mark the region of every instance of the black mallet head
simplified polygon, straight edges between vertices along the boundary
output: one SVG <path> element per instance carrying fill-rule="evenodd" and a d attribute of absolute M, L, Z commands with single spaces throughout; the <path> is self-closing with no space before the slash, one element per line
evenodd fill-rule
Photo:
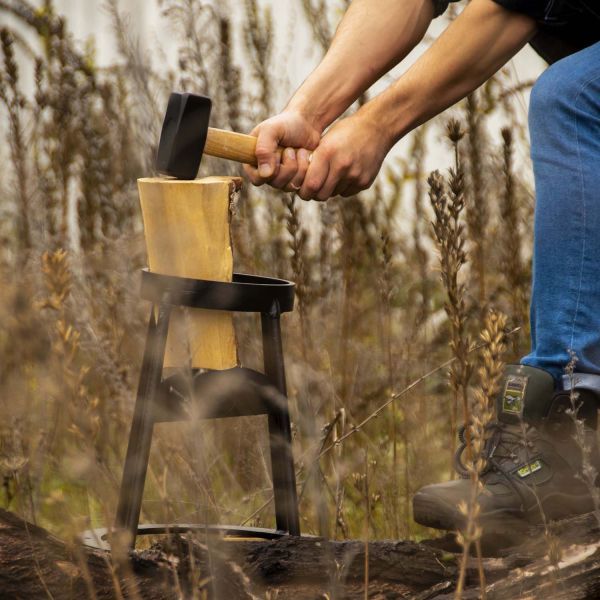
<path fill-rule="evenodd" d="M 205 146 L 207 135 L 212 104 L 210 98 L 187 93 L 172 93 L 169 98 L 168 104 L 161 132 L 156 161 L 156 170 L 162 174 L 185 180 L 192 180 L 196 177 Z"/>

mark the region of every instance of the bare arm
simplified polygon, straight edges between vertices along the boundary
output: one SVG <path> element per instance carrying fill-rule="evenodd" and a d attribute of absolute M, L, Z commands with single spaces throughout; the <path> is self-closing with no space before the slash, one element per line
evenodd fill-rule
<path fill-rule="evenodd" d="M 413 66 L 390 87 L 351 116 L 334 124 L 324 137 L 315 151 L 300 192 L 301 198 L 325 200 L 333 195 L 351 195 L 371 185 L 387 153 L 398 140 L 412 129 L 445 109 L 475 89 L 494 73 L 526 43 L 535 32 L 535 21 L 528 17 L 505 9 L 491 0 L 473 0 L 459 16 Z"/>
<path fill-rule="evenodd" d="M 351 4 L 338 27 L 331 45 L 322 61 L 289 101 L 288 109 L 303 113 L 322 130 L 330 124 L 340 115 L 367 89 L 378 79 L 404 58 L 423 37 L 433 17 L 433 4 L 431 0 L 354 0 Z"/>
<path fill-rule="evenodd" d="M 284 157 L 282 166 L 275 151 L 278 145 L 313 150 L 319 142 L 323 130 L 350 106 L 372 83 L 409 53 L 423 36 L 433 16 L 433 4 L 431 0 L 353 0 L 338 28 L 326 56 L 298 90 L 282 113 L 260 124 L 252 133 L 258 137 L 256 154 L 259 166 L 258 171 L 247 166 L 246 171 L 253 182 L 258 185 L 268 180 L 274 186 L 283 187 L 294 178 L 301 182 L 308 166 L 306 151 L 296 154 L 290 150 Z"/>
<path fill-rule="evenodd" d="M 491 0 L 473 0 L 421 58 L 395 83 L 365 107 L 365 114 L 378 123 L 381 129 L 390 133 L 393 143 L 415 127 L 444 110 L 478 87 L 507 62 L 534 34 L 536 27 L 533 19 L 515 12 L 508 11 Z"/>

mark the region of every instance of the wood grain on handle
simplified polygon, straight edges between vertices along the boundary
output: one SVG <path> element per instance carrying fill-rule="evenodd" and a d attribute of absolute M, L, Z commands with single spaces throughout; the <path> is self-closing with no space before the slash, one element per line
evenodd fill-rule
<path fill-rule="evenodd" d="M 213 128 L 208 128 L 206 141 L 203 153 L 213 156 L 251 165 L 256 167 L 257 165 L 255 153 L 257 137 Z M 283 148 L 279 147 L 277 152 L 281 155 Z"/>

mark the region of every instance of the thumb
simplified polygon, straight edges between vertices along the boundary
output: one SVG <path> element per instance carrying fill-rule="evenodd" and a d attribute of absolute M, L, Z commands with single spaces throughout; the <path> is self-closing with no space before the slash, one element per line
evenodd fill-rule
<path fill-rule="evenodd" d="M 258 132 L 256 148 L 255 154 L 257 158 L 258 170 L 259 176 L 264 179 L 273 177 L 278 171 L 280 164 L 280 157 L 277 151 L 279 143 L 283 136 L 283 131 L 280 131 L 281 128 L 275 125 L 268 125 L 260 128 Z"/>

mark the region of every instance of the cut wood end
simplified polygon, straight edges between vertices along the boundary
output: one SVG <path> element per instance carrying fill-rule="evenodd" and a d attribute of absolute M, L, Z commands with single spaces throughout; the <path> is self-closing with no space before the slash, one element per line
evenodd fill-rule
<path fill-rule="evenodd" d="M 140 178 L 137 180 L 139 184 L 160 182 L 165 184 L 196 185 L 202 185 L 224 183 L 228 183 L 236 190 L 242 188 L 243 178 L 231 176 L 211 176 L 192 180 L 183 180 L 170 177 L 150 177 Z"/>

